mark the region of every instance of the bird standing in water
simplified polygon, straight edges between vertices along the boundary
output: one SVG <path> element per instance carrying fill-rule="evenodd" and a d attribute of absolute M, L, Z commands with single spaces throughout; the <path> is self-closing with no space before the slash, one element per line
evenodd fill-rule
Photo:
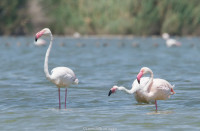
<path fill-rule="evenodd" d="M 129 94 L 135 94 L 135 97 L 138 102 L 143 103 L 148 103 L 153 101 L 155 102 L 156 112 L 157 110 L 157 100 L 165 100 L 169 98 L 171 94 L 172 95 L 175 94 L 174 89 L 173 91 L 174 86 L 173 86 L 167 81 L 163 79 L 156 78 L 156 79 L 153 78 L 153 74 L 152 70 L 147 67 L 142 67 L 138 75 L 137 76 L 137 80 L 134 81 L 132 85 L 132 89 L 130 90 L 129 90 L 122 86 L 118 87 L 119 86 L 113 86 L 110 90 L 108 96 L 110 96 L 113 92 L 114 94 L 117 90 L 121 90 L 124 91 Z M 142 78 L 143 75 L 147 73 L 149 73 L 152 75 L 149 77 L 144 77 Z"/>
<path fill-rule="evenodd" d="M 52 46 L 53 37 L 51 32 L 50 29 L 46 28 L 44 28 L 44 29 L 38 32 L 35 37 L 35 41 L 37 41 L 41 36 L 45 35 L 49 35 L 51 37 L 49 46 L 46 52 L 46 54 L 44 64 L 44 71 L 47 79 L 56 85 L 58 89 L 59 101 L 59 109 L 61 109 L 60 96 L 60 88 L 64 87 L 65 89 L 65 110 L 66 108 L 66 103 L 67 91 L 67 87 L 68 87 L 72 84 L 78 84 L 79 80 L 76 78 L 75 74 L 70 68 L 64 67 L 57 67 L 53 69 L 52 68 L 51 74 L 49 73 L 48 68 L 48 59 Z"/>

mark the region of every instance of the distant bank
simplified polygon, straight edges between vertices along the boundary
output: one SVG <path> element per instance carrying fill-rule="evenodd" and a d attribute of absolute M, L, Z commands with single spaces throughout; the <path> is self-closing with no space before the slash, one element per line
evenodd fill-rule
<path fill-rule="evenodd" d="M 56 35 L 68 35 L 73 36 L 77 32 L 84 36 L 90 35 L 105 36 L 109 36 L 103 34 L 113 34 L 111 36 L 128 36 L 126 35 L 135 36 L 160 36 L 163 32 L 167 32 L 173 36 L 200 36 L 200 0 L 193 0 L 191 1 L 185 0 L 127 0 L 122 2 L 121 0 L 103 0 L 99 1 L 91 0 L 53 0 L 49 1 L 41 0 L 27 1 L 29 0 L 12 1 L 2 0 L 0 6 L 0 35 L 12 35 L 16 36 L 21 35 L 31 35 L 33 34 L 42 28 L 49 27 Z"/>

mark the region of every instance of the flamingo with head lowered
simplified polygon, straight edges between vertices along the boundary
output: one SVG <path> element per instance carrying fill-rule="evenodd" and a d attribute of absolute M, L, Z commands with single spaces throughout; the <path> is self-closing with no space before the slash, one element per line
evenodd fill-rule
<path fill-rule="evenodd" d="M 143 67 L 137 76 L 137 80 L 134 81 L 132 85 L 132 89 L 129 90 L 122 86 L 113 86 L 110 90 L 108 96 L 109 96 L 113 93 L 114 93 L 118 90 L 124 91 L 129 94 L 135 94 L 135 97 L 138 102 L 142 103 L 146 103 L 155 102 L 156 112 L 157 110 L 157 100 L 164 100 L 168 99 L 171 95 L 175 94 L 174 89 L 173 91 L 174 86 L 173 86 L 167 81 L 163 79 L 156 78 L 156 79 L 153 78 L 153 74 L 152 70 L 147 67 Z M 142 76 L 147 73 L 150 73 L 151 76 L 149 77 L 142 77 Z"/>
<path fill-rule="evenodd" d="M 70 68 L 64 67 L 57 67 L 53 69 L 52 68 L 51 74 L 49 73 L 48 68 L 48 59 L 52 46 L 53 37 L 51 32 L 50 29 L 46 28 L 44 28 L 44 29 L 38 32 L 35 37 L 35 41 L 39 40 L 37 39 L 44 35 L 49 35 L 51 38 L 49 46 L 46 52 L 46 54 L 44 64 L 44 71 L 47 79 L 56 85 L 58 89 L 59 99 L 59 109 L 61 108 L 60 97 L 60 88 L 62 87 L 66 88 L 65 91 L 65 110 L 66 108 L 66 103 L 67 91 L 67 87 L 71 85 L 69 84 L 78 84 L 79 80 L 76 78 L 75 74 Z"/>

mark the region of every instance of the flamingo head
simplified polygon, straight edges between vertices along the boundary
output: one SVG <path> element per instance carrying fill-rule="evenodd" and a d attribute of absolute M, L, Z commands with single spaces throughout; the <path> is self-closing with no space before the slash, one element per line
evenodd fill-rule
<path fill-rule="evenodd" d="M 78 85 L 79 81 L 77 78 L 75 79 L 73 84 Z"/>
<path fill-rule="evenodd" d="M 166 40 L 169 39 L 169 34 L 167 33 L 163 33 L 162 36 L 162 38 Z"/>
<path fill-rule="evenodd" d="M 141 77 L 149 71 L 151 70 L 147 67 L 144 67 L 142 68 L 141 69 L 137 76 L 137 80 L 140 85 L 140 81 Z"/>
<path fill-rule="evenodd" d="M 111 94 L 116 92 L 118 88 L 118 86 L 113 86 L 110 90 L 108 94 L 109 97 Z"/>
<path fill-rule="evenodd" d="M 51 34 L 51 32 L 49 28 L 45 28 L 43 29 L 37 33 L 35 37 L 35 41 L 36 41 L 43 35 L 47 35 Z"/>

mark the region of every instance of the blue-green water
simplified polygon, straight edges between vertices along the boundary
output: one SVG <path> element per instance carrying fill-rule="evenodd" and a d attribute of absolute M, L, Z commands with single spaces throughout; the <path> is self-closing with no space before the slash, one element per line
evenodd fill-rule
<path fill-rule="evenodd" d="M 61 90 L 62 109 L 58 110 L 58 92 L 54 85 L 46 79 L 43 70 L 44 57 L 46 52 L 47 46 L 41 47 L 36 47 L 33 43 L 34 37 L 0 37 L 0 44 L 0 130 L 95 130 L 153 130 L 157 129 L 162 130 L 169 130 L 173 129 L 182 130 L 200 130 L 200 38 L 179 38 L 183 45 L 180 47 L 166 48 L 165 41 L 160 38 L 82 38 L 78 39 L 59 37 L 55 37 L 49 60 L 49 70 L 58 66 L 66 66 L 72 69 L 80 81 L 79 85 L 74 85 L 68 88 L 67 106 L 67 110 L 64 109 L 64 89 Z M 155 112 L 155 106 L 152 104 L 137 104 L 133 96 L 119 91 L 109 97 L 107 96 L 110 88 L 114 85 L 122 85 L 128 88 L 131 88 L 132 83 L 140 69 L 143 65 L 152 69 L 155 77 L 168 80 L 171 84 L 175 84 L 175 90 L 176 94 L 166 101 L 158 101 L 158 113 Z M 135 47 L 135 42 L 140 45 Z M 155 47 L 156 42 L 158 46 Z"/>

